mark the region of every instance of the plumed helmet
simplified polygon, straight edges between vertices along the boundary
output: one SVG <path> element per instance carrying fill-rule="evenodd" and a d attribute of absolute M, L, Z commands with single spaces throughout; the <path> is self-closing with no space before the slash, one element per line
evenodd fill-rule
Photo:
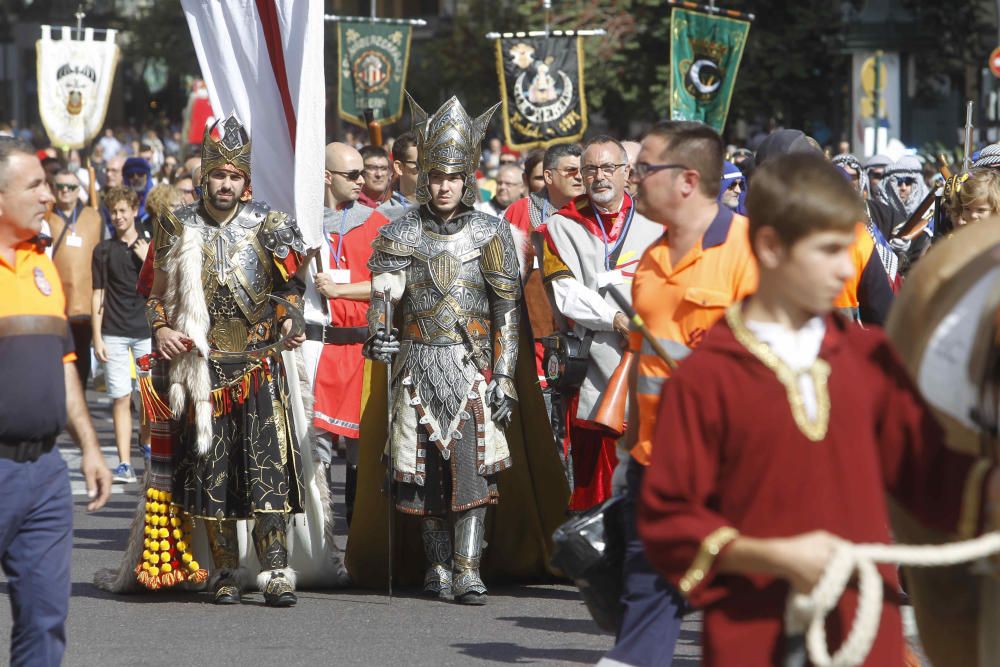
<path fill-rule="evenodd" d="M 466 181 L 461 202 L 471 207 L 476 202 L 476 171 L 479 164 L 482 140 L 490 120 L 499 106 L 499 102 L 475 119 L 471 119 L 456 97 L 451 97 L 430 118 L 407 92 L 413 120 L 413 129 L 417 136 L 418 162 L 418 172 L 416 198 L 420 204 L 426 204 L 431 198 L 428 186 L 428 176 L 433 169 L 448 174 L 463 173 Z"/>
<path fill-rule="evenodd" d="M 207 181 L 208 175 L 214 170 L 229 164 L 242 172 L 249 184 L 251 172 L 251 142 L 248 133 L 235 115 L 231 114 L 226 120 L 217 122 L 210 127 L 206 125 L 202 146 L 202 185 Z M 210 135 L 215 129 L 220 127 L 221 122 L 221 138 L 217 141 Z"/>

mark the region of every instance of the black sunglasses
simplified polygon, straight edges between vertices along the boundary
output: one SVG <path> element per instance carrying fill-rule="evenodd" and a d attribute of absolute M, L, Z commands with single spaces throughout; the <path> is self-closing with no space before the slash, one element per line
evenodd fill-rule
<path fill-rule="evenodd" d="M 351 181 L 355 181 L 363 175 L 363 170 L 356 170 L 346 171 L 326 170 L 333 174 L 338 174 L 344 176 L 347 180 Z"/>

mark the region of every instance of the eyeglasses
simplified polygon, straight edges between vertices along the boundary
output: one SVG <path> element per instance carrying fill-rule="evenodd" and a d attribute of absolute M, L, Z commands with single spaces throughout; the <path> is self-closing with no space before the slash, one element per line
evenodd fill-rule
<path fill-rule="evenodd" d="M 651 164 L 644 162 L 637 162 L 633 173 L 637 181 L 642 181 L 650 175 L 659 171 L 670 169 L 677 169 L 686 170 L 690 168 L 685 165 L 679 164 Z"/>
<path fill-rule="evenodd" d="M 332 174 L 337 174 L 341 175 L 350 181 L 356 181 L 363 176 L 363 170 L 356 170 L 345 171 L 325 170 Z"/>
<path fill-rule="evenodd" d="M 735 180 L 728 185 L 726 189 L 729 191 L 734 191 L 742 189 L 744 183 L 740 180 Z"/>
<path fill-rule="evenodd" d="M 73 184 L 60 184 L 59 183 L 55 184 L 55 189 L 62 191 L 75 191 L 79 189 L 79 185 Z"/>
<path fill-rule="evenodd" d="M 917 179 L 913 177 L 896 177 L 896 182 L 898 185 L 913 186 L 916 182 Z"/>
<path fill-rule="evenodd" d="M 619 164 L 589 165 L 582 167 L 580 171 L 584 177 L 593 178 L 600 172 L 612 177 L 619 168 L 626 166 L 627 163 L 621 163 Z"/>
<path fill-rule="evenodd" d="M 388 166 L 376 166 L 365 166 L 363 171 L 370 173 L 383 173 L 388 172 L 389 169 Z"/>

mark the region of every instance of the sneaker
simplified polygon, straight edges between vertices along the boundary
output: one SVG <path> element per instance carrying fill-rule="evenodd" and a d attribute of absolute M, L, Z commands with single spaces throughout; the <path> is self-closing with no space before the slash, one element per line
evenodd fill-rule
<path fill-rule="evenodd" d="M 118 483 L 123 483 L 128 484 L 138 482 L 137 477 L 131 465 L 123 462 L 116 467 L 113 472 L 113 482 Z"/>

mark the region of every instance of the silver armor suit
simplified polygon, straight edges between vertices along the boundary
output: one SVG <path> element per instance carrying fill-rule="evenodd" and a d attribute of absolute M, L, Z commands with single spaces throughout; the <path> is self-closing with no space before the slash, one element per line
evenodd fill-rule
<path fill-rule="evenodd" d="M 429 209 L 416 209 L 382 228 L 374 244 L 369 266 L 373 274 L 403 271 L 406 289 L 392 300 L 400 306 L 402 350 L 393 375 L 409 375 L 439 423 L 448 424 L 456 416 L 476 372 L 489 368 L 505 395 L 517 399 L 512 380 L 516 363 L 519 314 L 517 303 L 521 295 L 517 254 L 507 222 L 474 210 L 462 215 L 465 223 L 457 233 L 443 236 L 423 227 L 421 216 Z M 384 312 L 384 294 L 376 293 L 369 312 L 372 316 Z M 369 317 L 370 336 L 379 326 L 378 317 Z"/>
<path fill-rule="evenodd" d="M 392 363 L 390 397 L 391 429 L 388 453 L 394 478 L 395 506 L 399 511 L 422 516 L 422 529 L 427 565 L 423 590 L 430 595 L 469 604 L 483 604 L 487 590 L 478 573 L 485 535 L 486 506 L 499 501 L 494 474 L 512 465 L 505 433 L 517 397 L 513 380 L 516 366 L 521 292 L 518 252 L 508 222 L 473 209 L 480 142 L 496 106 L 473 120 L 454 96 L 430 117 L 410 98 L 418 149 L 417 200 L 422 205 L 381 228 L 368 265 L 372 273 L 372 295 L 368 313 L 369 337 L 363 352 L 372 359 Z M 463 176 L 462 209 L 443 221 L 431 204 L 430 173 Z M 454 513 L 454 550 L 445 515 Z"/>

